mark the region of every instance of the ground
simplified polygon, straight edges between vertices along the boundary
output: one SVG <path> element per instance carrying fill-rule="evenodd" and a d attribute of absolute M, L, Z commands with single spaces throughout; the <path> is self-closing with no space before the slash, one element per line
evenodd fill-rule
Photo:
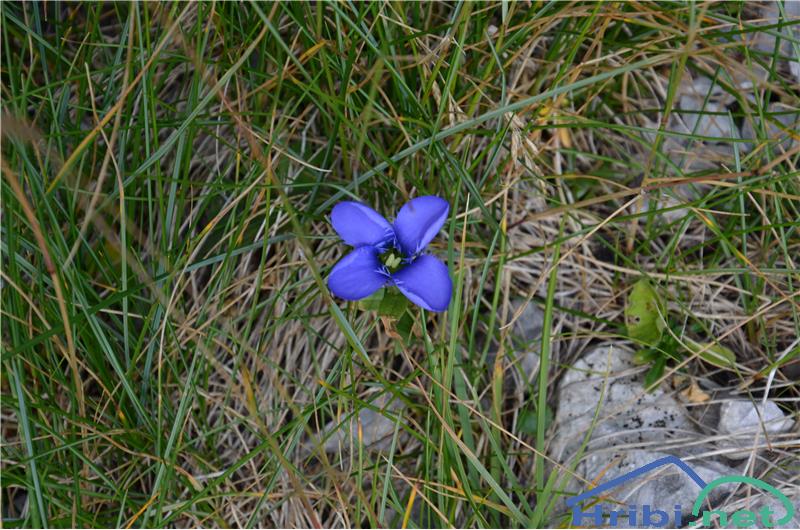
<path fill-rule="evenodd" d="M 569 524 L 562 500 L 599 479 L 553 451 L 564 425 L 558 385 L 590 351 L 609 346 L 636 354 L 636 396 L 662 396 L 683 408 L 765 398 L 784 416 L 797 419 L 800 370 L 799 211 L 800 3 L 579 2 L 1 3 L 2 85 L 2 506 L 4 526 L 528 527 Z M 426 250 L 446 263 L 454 286 L 448 310 L 434 314 L 392 295 L 350 303 L 331 294 L 326 282 L 331 269 L 349 250 L 331 226 L 330 211 L 341 200 L 359 200 L 391 219 L 410 198 L 436 194 L 451 205 L 445 225 Z M 798 480 L 797 423 L 780 441 L 754 437 L 743 470 L 788 491 Z M 713 446 L 724 435 L 691 413 L 699 458 L 733 456 L 743 448 Z"/>

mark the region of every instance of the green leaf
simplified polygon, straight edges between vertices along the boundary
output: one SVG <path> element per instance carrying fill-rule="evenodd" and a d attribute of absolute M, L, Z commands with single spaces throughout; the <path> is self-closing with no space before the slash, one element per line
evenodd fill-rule
<path fill-rule="evenodd" d="M 662 377 L 666 364 L 666 357 L 661 356 L 657 358 L 655 362 L 645 376 L 644 384 L 647 392 L 652 392 L 656 387 L 655 383 Z"/>
<path fill-rule="evenodd" d="M 411 313 L 405 312 L 402 316 L 397 322 L 396 326 L 396 330 L 406 344 L 410 343 L 413 336 L 413 327 L 415 322 L 414 318 Z"/>
<path fill-rule="evenodd" d="M 633 357 L 633 362 L 638 365 L 648 364 L 660 357 L 659 353 L 656 349 L 652 348 L 638 350 Z"/>
<path fill-rule="evenodd" d="M 679 361 L 683 358 L 685 349 L 682 345 L 675 337 L 683 335 L 683 330 L 679 327 L 677 328 L 673 328 L 673 333 L 665 333 L 658 345 L 658 353 L 672 360 Z"/>
<path fill-rule="evenodd" d="M 634 339 L 653 346 L 659 342 L 666 326 L 664 305 L 658 294 L 650 284 L 648 280 L 643 278 L 638 281 L 634 285 L 628 298 L 625 310 L 625 316 L 628 335 Z"/>
<path fill-rule="evenodd" d="M 404 314 L 408 304 L 408 299 L 400 293 L 386 288 L 378 310 L 379 315 L 398 319 Z"/>
<path fill-rule="evenodd" d="M 722 368 L 730 368 L 736 365 L 736 357 L 734 352 L 728 348 L 717 343 L 699 343 L 686 337 L 685 341 L 691 353 L 698 354 L 700 358 L 712 365 Z"/>
<path fill-rule="evenodd" d="M 381 306 L 384 295 L 383 289 L 377 291 L 368 297 L 363 299 L 358 302 L 359 308 L 365 311 L 379 311 Z"/>

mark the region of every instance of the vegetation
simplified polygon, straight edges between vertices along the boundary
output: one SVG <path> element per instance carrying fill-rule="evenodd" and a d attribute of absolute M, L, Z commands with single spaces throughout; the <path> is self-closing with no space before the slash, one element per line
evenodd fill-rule
<path fill-rule="evenodd" d="M 569 467 L 547 458 L 559 376 L 589 346 L 606 340 L 659 350 L 643 360 L 662 364 L 651 384 L 666 384 L 677 375 L 780 399 L 788 410 L 797 410 L 800 314 L 800 191 L 797 118 L 798 84 L 792 69 L 800 43 L 781 4 L 771 20 L 747 3 L 501 2 L 66 3 L 2 2 L 2 501 L 4 526 L 370 526 L 546 526 L 560 523 Z M 448 312 L 432 313 L 396 303 L 396 296 L 350 303 L 334 298 L 326 287 L 326 275 L 346 250 L 329 223 L 330 210 L 339 200 L 360 200 L 388 216 L 412 197 L 436 194 L 450 202 L 450 217 L 428 249 L 449 266 L 454 293 Z M 629 336 L 624 307 L 633 287 L 643 276 L 664 309 L 657 342 Z M 535 307 L 543 316 L 543 332 L 526 338 L 524 320 Z M 535 373 L 526 372 L 520 354 L 535 351 L 541 356 Z M 711 350 L 726 352 L 724 364 L 703 361 Z"/>

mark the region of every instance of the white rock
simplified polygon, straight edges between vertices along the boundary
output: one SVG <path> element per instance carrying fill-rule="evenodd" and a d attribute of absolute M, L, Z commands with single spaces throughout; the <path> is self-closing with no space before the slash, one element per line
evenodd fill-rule
<path fill-rule="evenodd" d="M 591 430 L 591 439 L 586 450 L 626 444 L 646 444 L 666 441 L 670 439 L 697 433 L 683 405 L 660 387 L 649 393 L 645 392 L 643 381 L 644 372 L 648 367 L 634 365 L 632 358 L 632 352 L 628 349 L 607 345 L 594 349 L 573 364 L 563 376 L 558 390 L 556 424 L 552 453 L 557 460 L 566 461 Z"/>
<path fill-rule="evenodd" d="M 641 507 L 646 504 L 653 510 L 665 511 L 669 519 L 668 524 L 660 526 L 673 527 L 685 526 L 691 518 L 693 504 L 702 488 L 685 471 L 673 464 L 668 464 L 622 483 L 615 488 L 602 492 L 601 511 L 605 513 L 634 505 L 639 507 L 639 515 L 635 525 L 624 519 L 618 528 L 645 527 L 641 519 Z M 594 453 L 578 465 L 576 470 L 580 475 L 592 480 L 598 477 L 603 477 L 597 481 L 602 484 L 668 456 L 667 454 L 655 451 L 636 450 L 620 452 L 611 450 L 607 452 Z M 721 476 L 735 473 L 728 467 L 711 461 L 685 460 L 685 463 L 707 483 Z M 712 504 L 732 490 L 734 485 L 715 489 L 711 497 Z M 676 505 L 680 506 L 680 521 L 676 521 Z M 586 491 L 586 486 L 579 486 L 577 491 Z M 584 520 L 585 527 L 591 521 Z"/>
<path fill-rule="evenodd" d="M 532 382 L 538 372 L 539 362 L 540 341 L 543 327 L 544 313 L 536 303 L 530 302 L 525 307 L 512 328 L 512 340 L 515 346 L 517 362 L 526 383 Z M 514 315 L 520 309 L 524 301 L 517 301 L 512 304 Z"/>
<path fill-rule="evenodd" d="M 675 222 L 684 218 L 690 215 L 690 210 L 686 208 L 678 207 L 693 200 L 691 197 L 681 197 L 680 200 L 665 193 L 654 192 L 649 196 L 645 197 L 643 201 L 638 201 L 631 206 L 631 210 L 635 213 L 648 213 L 652 208 L 655 213 L 669 223 Z M 694 194 L 691 188 L 684 186 L 676 186 L 671 192 L 677 195 L 689 195 Z"/>
<path fill-rule="evenodd" d="M 786 416 L 776 404 L 768 400 L 763 406 L 760 401 L 755 403 L 748 400 L 727 400 L 720 407 L 717 429 L 722 438 L 717 442 L 717 446 L 725 451 L 724 456 L 733 460 L 748 458 L 754 449 L 759 451 L 768 445 L 765 436 L 780 438 L 781 434 L 790 431 L 794 423 L 792 419 Z"/>
<path fill-rule="evenodd" d="M 516 340 L 527 344 L 540 339 L 543 327 L 544 313 L 536 303 L 531 300 L 524 308 L 512 328 L 512 334 Z M 524 303 L 524 300 L 518 300 L 511 303 L 511 314 L 515 316 Z"/>
<path fill-rule="evenodd" d="M 531 383 L 538 373 L 540 342 L 544 316 L 543 312 L 536 303 L 531 302 L 526 305 L 514 323 L 507 339 L 505 360 L 507 364 L 502 369 L 512 376 L 519 388 L 523 389 Z M 524 304 L 524 300 L 513 300 L 509 312 L 509 321 L 513 318 Z M 496 344 L 488 357 L 488 365 L 493 368 L 496 357 Z M 513 363 L 513 368 L 507 365 Z"/>
<path fill-rule="evenodd" d="M 782 23 L 784 27 L 752 33 L 750 44 L 752 48 L 770 56 L 775 52 L 776 40 L 776 35 L 780 35 L 779 54 L 786 57 L 797 57 L 791 39 L 796 39 L 800 31 L 797 26 L 800 19 L 800 3 L 793 1 L 783 3 L 785 18 L 781 18 L 781 12 L 776 2 L 762 2 L 761 9 L 761 17 L 765 20 L 760 24 L 772 26 Z"/>
<path fill-rule="evenodd" d="M 794 143 L 798 141 L 794 138 L 800 134 L 800 111 L 782 103 L 776 102 L 768 105 L 767 112 L 773 116 L 766 118 L 765 128 L 766 139 L 774 145 L 774 149 L 787 151 L 791 149 Z M 758 124 L 760 129 L 761 120 L 757 115 L 751 119 L 745 119 L 742 128 L 742 138 L 751 140 L 755 140 L 762 135 L 755 133 L 754 122 Z M 750 151 L 754 146 L 751 142 L 743 145 L 743 150 Z M 776 144 L 781 144 L 778 148 Z"/>
<path fill-rule="evenodd" d="M 737 33 L 733 36 L 733 40 L 741 42 L 753 52 L 759 55 L 759 60 L 764 61 L 772 69 L 770 64 L 775 53 L 777 37 L 780 36 L 780 42 L 778 46 L 778 63 L 788 62 L 790 72 L 797 82 L 800 82 L 800 51 L 794 41 L 800 40 L 800 3 L 796 0 L 783 1 L 785 19 L 781 17 L 781 12 L 776 1 L 760 2 L 759 12 L 755 19 L 748 21 L 748 26 L 772 26 L 771 28 L 758 31 L 749 30 L 743 33 Z M 768 79 L 767 70 L 763 69 L 754 61 L 747 67 L 752 70 L 762 70 L 758 72 L 748 72 L 761 81 Z M 753 89 L 751 82 L 748 86 L 738 85 L 743 89 Z M 751 94 L 744 94 L 749 99 L 754 100 Z M 774 28 L 779 24 L 783 25 L 779 28 Z"/>
<path fill-rule="evenodd" d="M 679 104 L 681 110 L 689 111 L 680 114 L 684 127 L 675 127 L 678 132 L 725 140 L 732 138 L 738 138 L 738 132 L 732 119 L 729 115 L 725 106 L 711 101 L 705 101 L 704 96 L 686 95 L 681 96 Z"/>
<path fill-rule="evenodd" d="M 533 381 L 537 374 L 539 367 L 540 358 L 539 354 L 532 351 L 526 351 L 518 354 L 518 359 L 519 365 L 525 377 L 525 381 L 529 383 Z"/>
<path fill-rule="evenodd" d="M 693 139 L 686 136 L 664 135 L 661 145 L 661 150 L 670 160 L 684 172 L 690 172 L 714 168 L 729 162 L 733 153 L 733 144 L 730 140 L 739 138 L 739 131 L 728 112 L 727 106 L 735 99 L 708 78 L 703 76 L 693 77 L 687 72 L 683 78 L 677 94 L 677 107 L 671 112 L 667 127 L 668 131 L 685 135 L 704 136 L 705 140 Z M 655 139 L 655 135 L 646 134 L 645 137 Z"/>
<path fill-rule="evenodd" d="M 709 447 L 695 442 L 703 438 L 681 403 L 672 394 L 659 387 L 648 393 L 644 390 L 643 380 L 646 367 L 634 365 L 631 350 L 611 345 L 604 345 L 591 350 L 569 368 L 562 378 L 557 395 L 558 406 L 550 455 L 566 466 L 575 465 L 575 472 L 588 482 L 604 483 L 669 455 L 680 457 L 707 483 L 723 475 L 738 474 L 735 470 L 720 462 L 700 456 Z M 682 524 L 686 525 L 700 487 L 690 476 L 673 465 L 667 465 L 624 483 L 611 490 L 603 502 L 605 513 L 632 505 L 645 505 L 667 512 L 669 519 L 667 526 L 675 526 L 675 505 L 680 504 L 682 511 Z M 570 479 L 556 487 L 579 492 L 587 491 L 587 484 Z M 721 487 L 712 494 L 711 503 L 733 489 L 733 485 Z M 640 520 L 634 526 L 623 520 L 616 527 L 642 526 Z M 593 521 L 585 521 L 584 525 L 594 526 Z"/>
<path fill-rule="evenodd" d="M 352 415 L 347 419 L 341 422 L 332 421 L 327 424 L 323 432 L 330 435 L 325 442 L 324 447 L 326 452 L 335 452 L 341 450 L 349 450 L 350 444 L 357 448 L 359 442 L 358 433 L 360 422 L 362 437 L 361 441 L 368 450 L 376 451 L 387 450 L 391 447 L 391 442 L 395 427 L 395 423 L 390 417 L 403 413 L 403 404 L 401 400 L 395 398 L 387 407 L 388 395 L 377 398 L 372 405 L 386 412 L 386 414 L 365 407 L 361 409 L 357 415 Z"/>
<path fill-rule="evenodd" d="M 749 400 L 727 400 L 721 406 L 718 429 L 721 434 L 753 434 L 757 432 L 780 433 L 789 431 L 794 423 L 792 419 L 784 415 L 783 411 L 773 401 L 768 400 L 763 404 L 759 401 L 754 403 Z"/>
<path fill-rule="evenodd" d="M 751 103 L 756 103 L 756 98 L 753 92 L 764 87 L 764 83 L 768 81 L 771 75 L 769 71 L 755 61 L 750 61 L 750 63 L 745 65 L 730 72 L 732 84 L 735 88 L 739 89 L 740 93 Z"/>

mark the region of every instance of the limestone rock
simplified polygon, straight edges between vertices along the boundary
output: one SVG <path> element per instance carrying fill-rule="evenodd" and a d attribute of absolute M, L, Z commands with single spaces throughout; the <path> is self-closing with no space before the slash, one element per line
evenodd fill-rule
<path fill-rule="evenodd" d="M 773 401 L 768 400 L 764 403 L 741 399 L 732 399 L 724 401 L 720 407 L 717 429 L 719 434 L 724 435 L 717 445 L 727 451 L 725 456 L 732 459 L 747 458 L 753 449 L 762 447 L 766 444 L 765 436 L 778 435 L 790 431 L 794 423 Z"/>
<path fill-rule="evenodd" d="M 367 450 L 375 451 L 388 450 L 391 446 L 391 442 L 395 427 L 395 422 L 390 418 L 403 413 L 403 402 L 396 398 L 387 405 L 388 396 L 384 395 L 376 399 L 372 404 L 384 412 L 377 411 L 366 407 L 361 409 L 357 415 L 352 415 L 341 422 L 332 421 L 327 424 L 324 431 L 328 436 L 324 445 L 325 452 L 335 452 L 341 449 L 347 450 L 351 443 L 356 448 L 359 442 L 359 423 L 361 428 L 361 442 Z"/>
<path fill-rule="evenodd" d="M 574 363 L 563 377 L 558 391 L 555 435 L 552 454 L 562 461 L 582 443 L 588 432 L 592 432 L 587 450 L 624 444 L 639 444 L 651 442 L 662 442 L 671 438 L 696 433 L 693 424 L 681 403 L 660 387 L 649 393 L 645 392 L 643 381 L 645 367 L 636 366 L 632 361 L 633 353 L 625 348 L 608 345 L 596 348 Z"/>

